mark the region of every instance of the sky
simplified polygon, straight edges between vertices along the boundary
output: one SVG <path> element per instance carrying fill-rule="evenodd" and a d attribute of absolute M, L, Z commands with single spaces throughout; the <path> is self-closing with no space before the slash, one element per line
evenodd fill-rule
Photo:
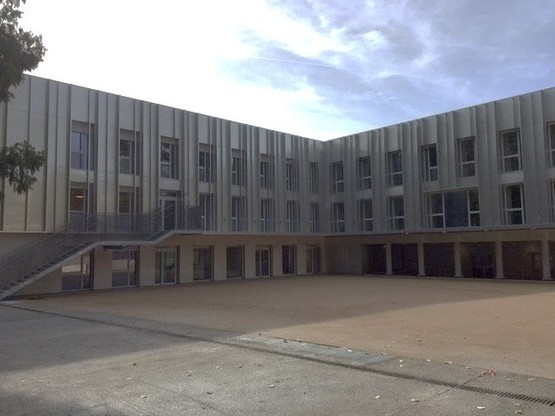
<path fill-rule="evenodd" d="M 555 86 L 555 0 L 164 0 L 27 0 L 21 26 L 43 36 L 47 54 L 34 75 L 320 140 L 325 140 L 532 91 Z"/>

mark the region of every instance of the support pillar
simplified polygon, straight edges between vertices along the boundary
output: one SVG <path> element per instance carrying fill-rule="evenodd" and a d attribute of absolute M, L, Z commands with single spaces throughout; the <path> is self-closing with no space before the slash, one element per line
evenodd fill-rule
<path fill-rule="evenodd" d="M 504 279 L 503 255 L 502 242 L 500 241 L 495 241 L 495 249 L 496 271 L 496 278 L 499 279 Z"/>
<path fill-rule="evenodd" d="M 542 240 L 541 243 L 542 268 L 542 275 L 543 280 L 552 280 L 551 271 L 551 263 L 549 245 L 549 240 Z"/>
<path fill-rule="evenodd" d="M 454 246 L 454 255 L 455 273 L 455 277 L 463 277 L 462 273 L 461 258 L 460 247 L 460 243 L 455 241 Z"/>
<path fill-rule="evenodd" d="M 386 273 L 387 275 L 391 275 L 393 274 L 392 269 L 392 248 L 390 243 L 388 243 L 385 245 L 386 253 Z"/>
<path fill-rule="evenodd" d="M 424 247 L 424 243 L 418 242 L 417 245 L 418 265 L 418 275 L 421 276 L 426 276 L 425 271 L 425 260 Z"/>

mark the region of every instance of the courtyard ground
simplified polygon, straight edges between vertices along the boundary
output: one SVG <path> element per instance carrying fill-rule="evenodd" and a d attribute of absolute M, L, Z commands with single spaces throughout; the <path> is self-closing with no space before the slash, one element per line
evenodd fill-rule
<path fill-rule="evenodd" d="M 548 282 L 526 282 L 356 276 L 312 276 L 119 290 L 62 295 L 0 304 L 0 414 L 343 414 L 439 415 L 448 414 L 555 414 L 555 284 Z"/>

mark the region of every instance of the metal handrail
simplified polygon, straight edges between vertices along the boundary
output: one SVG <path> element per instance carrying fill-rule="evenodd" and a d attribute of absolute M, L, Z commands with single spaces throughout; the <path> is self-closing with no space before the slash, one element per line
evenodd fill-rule
<path fill-rule="evenodd" d="M 125 214 L 99 213 L 86 215 L 69 221 L 67 225 L 56 231 L 6 253 L 0 257 L 0 291 L 29 278 L 74 254 L 76 249 L 81 249 L 97 241 L 111 240 L 124 241 L 139 241 L 152 239 L 174 230 L 192 231 L 201 230 L 200 207 L 189 207 L 182 204 L 175 204 L 164 210 L 160 208 L 145 214 Z"/>

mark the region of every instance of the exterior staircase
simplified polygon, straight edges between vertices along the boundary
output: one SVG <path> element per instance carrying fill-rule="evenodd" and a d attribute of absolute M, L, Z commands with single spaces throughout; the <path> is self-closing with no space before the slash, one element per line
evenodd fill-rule
<path fill-rule="evenodd" d="M 175 204 L 164 209 L 159 209 L 146 214 L 91 214 L 72 219 L 68 224 L 61 229 L 12 250 L 0 256 L 0 301 L 12 296 L 25 287 L 47 275 L 75 257 L 82 255 L 99 246 L 154 245 L 173 234 L 188 233 L 198 233 L 201 229 L 201 214 L 200 207 L 191 207 Z"/>

